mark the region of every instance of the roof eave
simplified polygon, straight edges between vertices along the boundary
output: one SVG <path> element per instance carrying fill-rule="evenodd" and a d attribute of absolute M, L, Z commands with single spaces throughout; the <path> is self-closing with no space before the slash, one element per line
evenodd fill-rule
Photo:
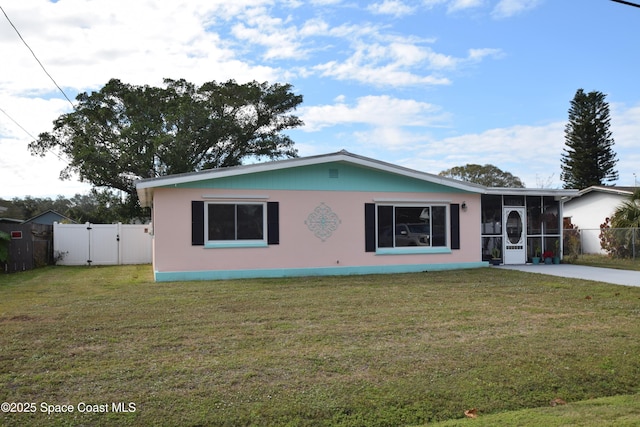
<path fill-rule="evenodd" d="M 251 173 L 256 173 L 335 162 L 345 162 L 409 177 L 416 179 L 446 186 L 473 193 L 482 193 L 487 189 L 483 186 L 427 173 L 353 154 L 343 150 L 339 152 L 322 155 L 232 167 L 175 175 L 139 180 L 135 183 L 141 206 L 150 208 L 152 201 L 154 188 L 178 185 L 188 183 L 235 176 Z"/>
<path fill-rule="evenodd" d="M 627 196 L 633 194 L 633 191 L 618 188 L 614 187 L 598 186 L 591 186 L 581 190 L 580 189 L 578 196 L 581 196 L 593 192 L 599 192 L 618 195 Z"/>
<path fill-rule="evenodd" d="M 494 195 L 504 195 L 508 194 L 513 195 L 521 195 L 552 196 L 558 198 L 570 198 L 575 197 L 579 194 L 579 190 L 571 189 L 558 189 L 536 188 L 522 188 L 500 187 L 487 187 L 485 193 L 485 194 Z"/>

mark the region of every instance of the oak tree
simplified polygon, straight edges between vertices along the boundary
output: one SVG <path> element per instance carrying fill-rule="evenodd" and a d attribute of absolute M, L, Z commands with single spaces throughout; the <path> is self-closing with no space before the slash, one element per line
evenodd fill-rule
<path fill-rule="evenodd" d="M 272 84 L 254 82 L 239 84 L 232 80 L 222 83 L 213 81 L 198 85 L 182 80 L 165 79 L 164 87 L 140 86 L 127 84 L 113 78 L 100 91 L 78 94 L 75 111 L 62 115 L 53 122 L 53 131 L 42 133 L 29 146 L 32 154 L 43 156 L 51 151 L 58 151 L 69 160 L 68 166 L 61 172 L 61 179 L 69 178 L 72 173 L 77 173 L 80 179 L 97 187 L 106 187 L 123 191 L 136 202 L 135 179 L 190 172 L 213 168 L 239 165 L 248 158 L 266 158 L 271 160 L 297 156 L 293 140 L 282 132 L 302 125 L 303 121 L 291 113 L 302 101 L 302 96 L 294 94 L 290 84 Z"/>
<path fill-rule="evenodd" d="M 467 164 L 463 166 L 459 166 L 440 172 L 438 175 L 478 184 L 488 187 L 496 187 L 525 188 L 524 184 L 519 178 L 508 172 L 504 171 L 493 165 L 488 164 L 484 165 L 472 164 Z"/>

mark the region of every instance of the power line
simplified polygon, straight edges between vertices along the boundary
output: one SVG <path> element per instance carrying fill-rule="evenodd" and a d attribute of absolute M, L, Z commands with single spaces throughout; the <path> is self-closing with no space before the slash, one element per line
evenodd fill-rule
<path fill-rule="evenodd" d="M 0 8 L 7 20 L 13 28 L 19 37 L 31 53 L 42 69 L 66 99 L 75 110 L 75 107 L 70 99 L 66 94 L 49 73 L 31 48 L 24 39 L 18 30 L 8 16 L 4 10 L 1 5 Z"/>
<path fill-rule="evenodd" d="M 29 132 L 19 123 L 14 119 L 5 111 L 1 108 L 0 107 L 0 112 L 1 112 L 7 117 L 23 131 L 30 137 L 34 140 L 38 139 L 36 138 Z"/>
<path fill-rule="evenodd" d="M 612 1 L 623 4 L 640 8 L 640 4 L 638 4 L 623 0 L 610 0 Z"/>
<path fill-rule="evenodd" d="M 4 109 L 0 108 L 0 111 L 24 132 L 31 138 L 32 138 L 34 141 L 38 139 L 35 137 L 28 131 L 23 126 L 7 113 Z M 60 160 L 63 161 L 65 160 L 58 154 L 51 149 L 49 148 L 46 150 L 55 156 Z"/>

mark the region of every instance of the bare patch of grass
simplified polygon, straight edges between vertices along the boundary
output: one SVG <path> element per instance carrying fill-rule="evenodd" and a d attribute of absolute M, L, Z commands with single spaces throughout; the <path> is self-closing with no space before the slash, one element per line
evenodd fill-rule
<path fill-rule="evenodd" d="M 0 380 L 2 400 L 59 404 L 135 402 L 135 413 L 1 414 L 3 425 L 328 425 L 359 426 L 406 425 L 462 418 L 464 410 L 476 407 L 484 414 L 545 406 L 557 395 L 570 402 L 605 396 L 638 393 L 640 373 L 640 289 L 494 269 L 416 274 L 174 283 L 153 283 L 149 266 L 87 268 L 54 267 L 0 278 Z"/>

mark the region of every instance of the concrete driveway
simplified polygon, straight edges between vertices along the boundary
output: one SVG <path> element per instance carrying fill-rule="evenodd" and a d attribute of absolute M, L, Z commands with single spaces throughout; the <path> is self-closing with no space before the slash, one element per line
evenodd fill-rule
<path fill-rule="evenodd" d="M 594 267 L 566 264 L 549 265 L 545 264 L 534 265 L 532 264 L 524 265 L 501 265 L 496 268 L 508 269 L 526 272 L 544 274 L 571 278 L 575 278 L 629 286 L 640 286 L 640 271 L 633 271 Z"/>

